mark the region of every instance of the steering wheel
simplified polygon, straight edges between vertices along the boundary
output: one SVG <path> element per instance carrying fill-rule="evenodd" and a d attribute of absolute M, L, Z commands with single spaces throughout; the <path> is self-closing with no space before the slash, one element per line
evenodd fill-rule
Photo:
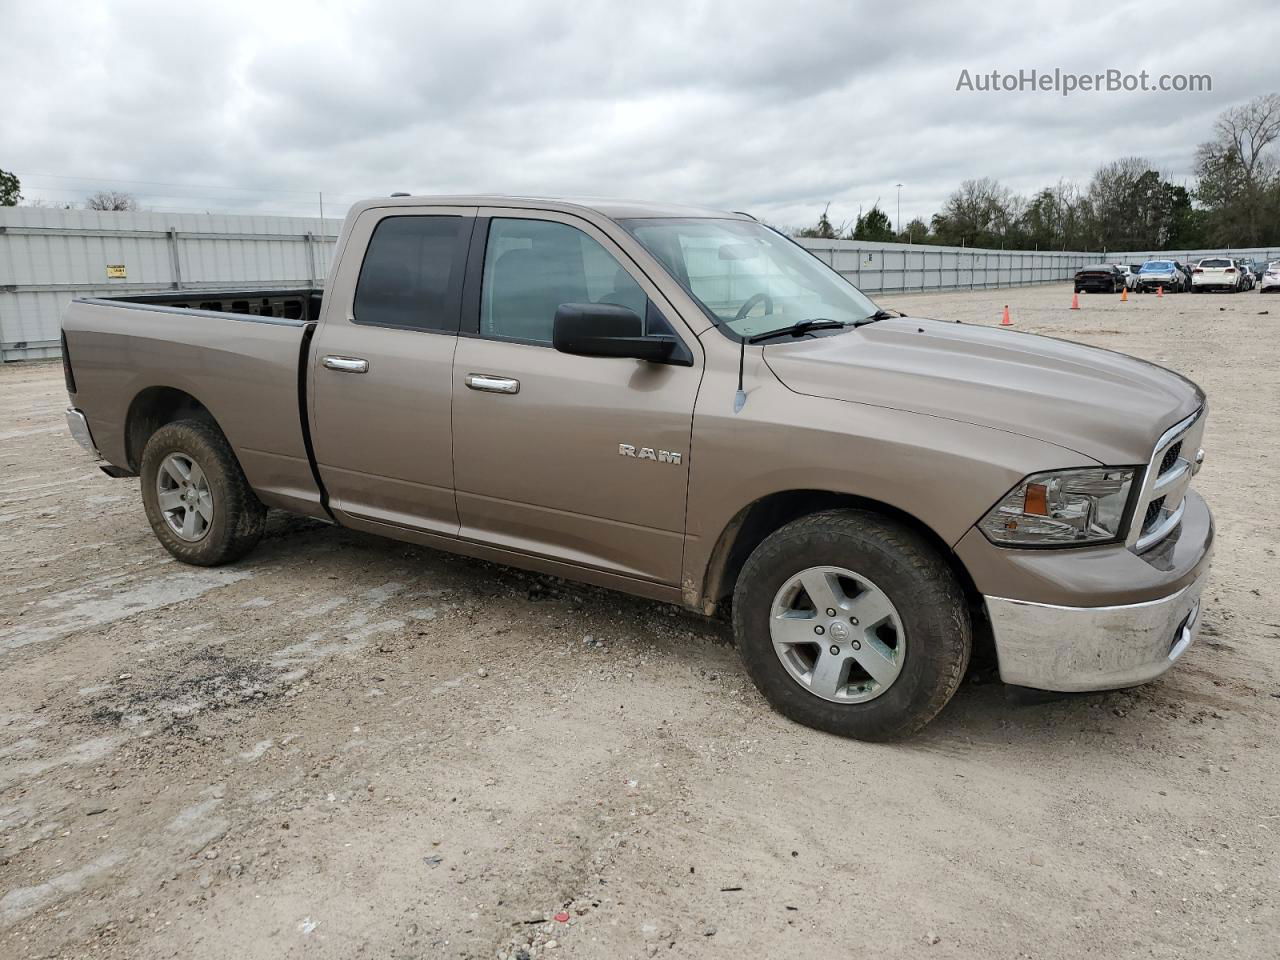
<path fill-rule="evenodd" d="M 769 294 L 762 292 L 758 292 L 747 299 L 739 309 L 733 320 L 738 321 L 744 319 L 757 304 L 762 303 L 766 303 L 766 308 L 765 315 L 772 315 L 774 308 L 774 302 Z"/>

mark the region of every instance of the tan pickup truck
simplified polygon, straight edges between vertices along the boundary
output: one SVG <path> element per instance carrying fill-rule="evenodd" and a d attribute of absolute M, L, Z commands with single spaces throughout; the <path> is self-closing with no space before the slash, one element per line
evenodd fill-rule
<path fill-rule="evenodd" d="M 1193 642 L 1214 533 L 1209 510 L 1188 485 L 1203 456 L 1205 396 L 1184 377 L 1127 356 L 1043 337 L 886 312 L 795 242 L 746 215 L 644 203 L 469 197 L 402 197 L 361 202 L 347 216 L 325 291 L 185 292 L 73 302 L 63 326 L 69 428 L 113 476 L 140 476 L 143 505 L 156 538 L 180 561 L 210 565 L 234 561 L 257 543 L 269 506 L 385 536 L 555 574 L 731 618 L 746 671 L 773 706 L 801 723 L 861 739 L 886 739 L 916 732 L 942 709 L 963 679 L 974 643 L 993 643 L 1004 682 L 1040 690 L 1081 691 L 1137 685 L 1163 673 Z"/>

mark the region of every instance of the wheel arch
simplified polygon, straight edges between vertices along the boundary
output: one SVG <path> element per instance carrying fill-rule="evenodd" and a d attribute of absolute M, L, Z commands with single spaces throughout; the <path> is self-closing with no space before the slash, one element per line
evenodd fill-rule
<path fill-rule="evenodd" d="M 933 529 L 914 515 L 885 502 L 849 493 L 812 489 L 801 489 L 776 492 L 762 497 L 743 507 L 729 522 L 719 536 L 709 556 L 699 597 L 693 598 L 698 609 L 708 615 L 725 612 L 742 568 L 749 556 L 764 539 L 783 526 L 801 517 L 831 509 L 852 508 L 867 510 L 902 523 L 922 536 L 950 566 L 970 603 L 981 605 L 981 595 L 968 571 L 947 542 Z"/>
<path fill-rule="evenodd" d="M 221 431 L 221 427 L 212 413 L 201 401 L 186 391 L 168 386 L 150 386 L 140 391 L 131 401 L 125 421 L 125 448 L 129 468 L 135 474 L 140 471 L 143 452 L 152 435 L 166 424 L 180 420 L 192 419 L 207 422 Z"/>

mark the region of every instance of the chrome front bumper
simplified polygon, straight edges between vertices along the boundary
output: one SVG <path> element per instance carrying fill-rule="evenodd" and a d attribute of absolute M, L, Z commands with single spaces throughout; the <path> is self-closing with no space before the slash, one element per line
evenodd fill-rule
<path fill-rule="evenodd" d="M 68 408 L 65 413 L 67 426 L 71 436 L 95 458 L 100 458 L 100 454 L 92 437 L 87 421 L 82 412 L 75 408 Z"/>
<path fill-rule="evenodd" d="M 1058 606 L 989 596 L 984 598 L 993 631 L 1002 681 L 1010 684 L 1044 690 L 1066 692 L 1116 689 L 1146 683 L 1168 670 L 1193 642 L 1200 620 L 1200 598 L 1207 575 L 1207 566 L 1195 581 L 1165 598 L 1129 605 L 1097 607 Z"/>

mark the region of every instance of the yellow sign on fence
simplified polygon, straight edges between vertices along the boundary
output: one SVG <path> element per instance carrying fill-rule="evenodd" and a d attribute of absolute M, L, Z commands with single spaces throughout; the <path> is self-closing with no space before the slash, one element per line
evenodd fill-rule
<path fill-rule="evenodd" d="M 127 274 L 126 265 L 122 264 L 108 264 L 106 267 L 106 275 L 108 279 L 127 279 Z"/>

